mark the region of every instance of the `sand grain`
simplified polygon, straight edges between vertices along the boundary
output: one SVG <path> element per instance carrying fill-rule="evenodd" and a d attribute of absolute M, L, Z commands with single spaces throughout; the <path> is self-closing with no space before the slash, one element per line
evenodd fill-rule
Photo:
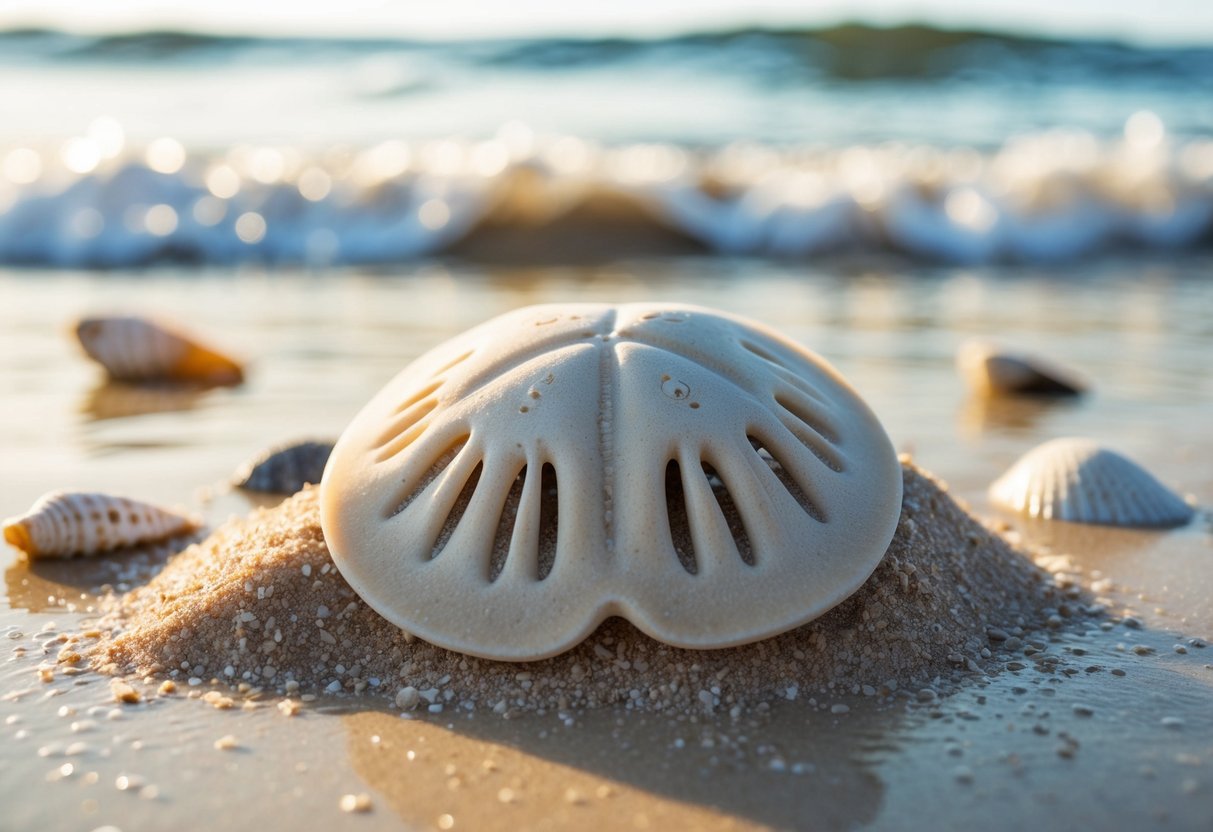
<path fill-rule="evenodd" d="M 680 650 L 652 640 L 621 619 L 610 619 L 577 648 L 551 659 L 526 663 L 501 663 L 464 656 L 424 643 L 387 622 L 360 600 L 333 565 L 321 534 L 316 489 L 306 489 L 277 507 L 228 524 L 178 556 L 148 585 L 115 598 L 110 622 L 119 634 L 102 642 L 92 656 L 94 664 L 112 672 L 180 678 L 195 677 L 293 692 L 378 694 L 400 708 L 438 712 L 487 708 L 499 714 L 619 705 L 638 710 L 692 713 L 737 710 L 777 699 L 812 698 L 843 694 L 887 695 L 981 672 L 990 627 L 998 639 L 1042 623 L 1060 599 L 1048 576 L 955 503 L 932 477 L 907 463 L 902 518 L 882 563 L 858 592 L 821 618 L 777 637 L 742 647 L 710 651 Z"/>

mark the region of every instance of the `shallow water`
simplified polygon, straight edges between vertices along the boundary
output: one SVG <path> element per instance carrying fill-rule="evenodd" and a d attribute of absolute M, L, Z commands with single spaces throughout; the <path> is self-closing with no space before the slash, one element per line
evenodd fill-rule
<path fill-rule="evenodd" d="M 844 25 L 815 30 L 708 32 L 652 39 L 584 38 L 424 42 L 383 39 L 284 39 L 139 32 L 96 37 L 55 32 L 0 32 L 0 111 L 0 264 L 121 269 L 165 262 L 311 264 L 399 263 L 442 252 L 518 262 L 694 251 L 788 257 L 877 250 L 941 262 L 1056 262 L 1127 247 L 1161 251 L 1206 246 L 1213 232 L 1212 49 L 1050 39 L 914 27 L 886 29 Z"/>
<path fill-rule="evenodd" d="M 375 807 L 357 822 L 370 828 L 441 828 L 448 813 L 458 828 L 513 828 L 549 814 L 557 826 L 602 823 L 637 826 L 899 828 L 910 818 L 920 827 L 1065 828 L 1080 825 L 1206 829 L 1213 810 L 1213 649 L 1186 644 L 1190 637 L 1213 635 L 1212 535 L 1206 516 L 1174 533 L 1093 531 L 1015 523 L 1015 533 L 1064 555 L 1106 596 L 1112 614 L 1130 607 L 1146 626 L 1094 622 L 1056 632 L 1046 651 L 1058 664 L 1020 657 L 1023 668 L 972 681 L 950 700 L 885 703 L 813 692 L 735 724 L 718 717 L 691 724 L 611 713 L 586 713 L 568 727 L 552 714 L 507 721 L 486 714 L 410 721 L 345 700 L 319 701 L 289 721 L 266 698 L 257 710 L 221 712 L 181 696 L 113 710 L 105 680 L 90 674 L 38 682 L 43 642 L 87 619 L 93 585 L 140 578 L 140 559 L 118 559 L 110 578 L 101 579 L 85 564 L 25 564 L 7 547 L 0 554 L 6 588 L 0 623 L 12 648 L 0 672 L 1 800 L 10 828 L 131 828 L 207 821 L 236 827 L 341 822 L 340 795 L 368 791 Z M 1106 261 L 1077 268 L 941 268 L 842 263 L 828 269 L 748 260 L 643 260 L 598 268 L 494 269 L 438 262 L 395 271 L 298 272 L 0 273 L 0 382 L 8 395 L 0 419 L 0 514 L 18 513 L 52 487 L 93 488 L 199 509 L 214 523 L 250 508 L 250 501 L 222 486 L 240 462 L 268 445 L 291 438 L 335 435 L 367 398 L 412 358 L 446 336 L 516 305 L 551 301 L 669 299 L 722 307 L 766 321 L 824 355 L 862 392 L 902 449 L 985 514 L 984 486 L 1023 451 L 1050 437 L 1084 433 L 1118 447 L 1203 506 L 1213 505 L 1213 477 L 1208 466 L 1213 388 L 1206 366 L 1213 349 L 1213 260 L 1195 257 L 1168 261 Z M 65 328 L 75 314 L 133 307 L 173 316 L 250 358 L 248 383 L 235 389 L 153 391 L 110 386 L 77 354 Z M 955 346 L 974 334 L 1040 352 L 1083 373 L 1093 392 L 1076 402 L 983 405 L 967 398 L 951 365 Z M 211 745 L 224 734 L 235 735 L 242 749 L 224 753 Z M 849 702 L 849 715 L 828 712 L 838 702 Z"/>

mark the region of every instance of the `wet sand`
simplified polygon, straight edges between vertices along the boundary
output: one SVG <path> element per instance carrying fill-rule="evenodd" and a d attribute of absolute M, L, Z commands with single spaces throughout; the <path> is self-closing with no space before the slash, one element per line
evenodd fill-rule
<path fill-rule="evenodd" d="M 58 634 L 79 633 L 98 617 L 98 589 L 126 590 L 149 579 L 165 559 L 149 552 L 92 562 L 28 564 L 4 549 L 5 606 L 0 612 L 6 662 L 0 670 L 0 799 L 8 827 L 91 830 L 109 823 L 125 830 L 197 823 L 243 828 L 330 825 L 353 828 L 970 828 L 1077 827 L 1209 829 L 1213 798 L 1213 648 L 1201 647 L 1213 632 L 1208 566 L 1213 546 L 1207 514 L 1174 533 L 1083 530 L 1010 521 L 1009 533 L 1041 550 L 1042 564 L 1104 601 L 1104 615 L 1060 625 L 1010 648 L 1005 640 L 988 640 L 992 666 L 943 699 L 929 685 L 891 701 L 865 696 L 822 700 L 808 693 L 740 717 L 643 715 L 603 707 L 570 715 L 413 714 L 376 702 L 319 696 L 287 717 L 270 691 L 229 692 L 231 709 L 205 702 L 209 682 L 158 696 L 159 683 L 137 683 L 138 704 L 115 703 L 107 678 L 82 669 L 39 681 L 38 667 L 59 654 Z M 265 445 L 299 436 L 333 434 L 381 383 L 429 343 L 510 306 L 555 299 L 675 297 L 763 317 L 827 355 L 864 392 L 898 444 L 992 520 L 981 489 L 1025 448 L 1057 435 L 1087 433 L 1118 445 L 1203 506 L 1213 504 L 1208 425 L 1213 393 L 1200 370 L 1213 342 L 1207 323 L 1213 292 L 1180 266 L 1116 270 L 1058 286 L 1033 273 L 936 272 L 905 278 L 866 272 L 837 279 L 772 266 L 682 266 L 464 274 L 434 268 L 400 279 L 351 275 L 341 282 L 309 277 L 3 277 L 0 373 L 11 403 L 3 415 L 4 513 L 17 513 L 51 487 L 95 487 L 200 508 L 213 525 L 250 509 L 252 501 L 221 486 L 239 463 Z M 136 303 L 170 311 L 256 357 L 246 387 L 155 396 L 103 387 L 62 336 L 62 323 L 75 311 Z M 966 400 L 951 372 L 951 348 L 977 330 L 1065 358 L 1096 381 L 1096 395 L 1076 405 L 980 407 Z M 343 795 L 368 795 L 369 812 L 343 812 Z"/>

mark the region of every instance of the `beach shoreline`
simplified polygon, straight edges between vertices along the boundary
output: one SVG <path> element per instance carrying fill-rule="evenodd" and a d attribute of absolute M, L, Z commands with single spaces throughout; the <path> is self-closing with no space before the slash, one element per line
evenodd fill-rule
<path fill-rule="evenodd" d="M 1209 412 L 1213 391 L 1193 382 L 1209 345 L 1205 313 L 1213 302 L 1199 263 L 1109 263 L 1099 272 L 933 268 L 906 276 L 868 270 L 845 276 L 760 261 L 730 264 L 678 261 L 584 270 L 507 270 L 432 264 L 401 274 L 273 275 L 5 273 L 0 290 L 16 300 L 0 311 L 0 377 L 10 391 L 2 453 L 12 475 L 0 483 L 6 514 L 20 513 L 42 492 L 63 486 L 128 493 L 203 512 L 212 528 L 265 502 L 230 491 L 226 483 L 241 461 L 268 445 L 306 436 L 335 435 L 371 393 L 420 352 L 460 329 L 514 306 L 549 300 L 679 298 L 761 318 L 826 356 L 854 383 L 883 420 L 895 444 L 950 483 L 949 493 L 1027 546 L 1044 546 L 1045 564 L 1108 605 L 1103 619 L 1047 630 L 991 674 L 978 674 L 950 696 L 893 699 L 804 691 L 731 719 L 727 710 L 678 718 L 609 708 L 582 710 L 567 724 L 556 714 L 408 714 L 355 697 L 300 698 L 181 682 L 173 695 L 135 679 L 139 704 L 116 703 L 107 678 L 81 668 L 40 682 L 38 668 L 101 615 L 88 568 L 110 569 L 114 592 L 127 592 L 163 565 L 153 556 L 24 564 L 9 547 L 0 552 L 7 587 L 0 622 L 10 649 L 0 680 L 5 760 L 18 775 L 0 781 L 0 795 L 16 828 L 160 825 L 203 817 L 235 828 L 332 820 L 379 829 L 418 828 L 507 828 L 538 822 L 693 825 L 709 828 L 790 828 L 816 817 L 824 828 L 896 828 L 907 816 L 923 827 L 1055 828 L 1084 823 L 1201 829 L 1212 800 L 1213 724 L 1207 710 L 1213 651 L 1191 643 L 1213 635 L 1203 568 L 1211 547 L 1208 515 L 1170 533 L 1040 527 L 992 511 L 984 487 L 1027 448 L 1057 434 L 1092 433 L 1148 464 L 1158 476 L 1203 506 L 1213 503 L 1206 432 L 1194 416 Z M 71 315 L 131 301 L 175 315 L 252 359 L 244 387 L 159 394 L 104 386 L 62 333 Z M 968 401 L 951 365 L 954 346 L 975 330 L 1061 357 L 1096 381 L 1094 396 L 1079 404 L 999 406 Z M 368 794 L 370 811 L 345 814 L 342 796 Z M 292 717 L 277 707 L 284 697 L 300 705 Z M 1172 424 L 1166 436 L 1143 425 Z M 214 747 L 230 734 L 234 748 Z"/>

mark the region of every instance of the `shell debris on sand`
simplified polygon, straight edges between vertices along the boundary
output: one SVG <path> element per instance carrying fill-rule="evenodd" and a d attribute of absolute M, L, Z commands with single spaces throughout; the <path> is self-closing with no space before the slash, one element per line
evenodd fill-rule
<path fill-rule="evenodd" d="M 200 527 L 197 519 L 149 504 L 126 498 L 97 493 L 67 492 L 50 492 L 39 499 L 25 515 L 3 521 L 4 540 L 35 558 L 61 558 L 93 555 L 120 548 L 155 542 L 194 531 Z"/>
<path fill-rule="evenodd" d="M 1168 527 L 1186 524 L 1194 515 L 1194 509 L 1135 462 L 1089 439 L 1081 438 L 1061 438 L 1044 443 L 1028 452 L 990 486 L 989 495 L 995 505 L 1036 519 L 1131 527 Z"/>
<path fill-rule="evenodd" d="M 981 396 L 1013 396 L 1017 395 L 1054 396 L 1073 396 L 1083 393 L 1086 386 L 1074 373 L 1036 356 L 1004 350 L 989 342 L 972 340 L 962 344 L 957 352 L 956 361 L 957 369 L 971 390 Z"/>
<path fill-rule="evenodd" d="M 75 326 L 76 337 L 87 355 L 102 366 L 113 380 L 132 382 L 164 381 L 216 385 L 234 385 L 243 382 L 244 369 L 240 362 L 172 325 L 134 316 L 110 316 L 82 318 Z"/>
<path fill-rule="evenodd" d="M 545 304 L 514 310 L 450 339 L 413 362 L 368 403 L 340 436 L 320 487 L 321 521 L 335 563 L 361 598 L 386 618 L 432 643 L 482 658 L 516 661 L 542 659 L 573 647 L 610 616 L 620 616 L 661 642 L 688 648 L 720 648 L 756 641 L 806 623 L 846 599 L 872 573 L 893 536 L 900 509 L 902 480 L 894 448 L 877 418 L 851 386 L 824 359 L 756 321 L 703 307 L 670 303 L 596 304 Z"/>
<path fill-rule="evenodd" d="M 292 494 L 309 484 L 319 484 L 333 447 L 333 442 L 308 440 L 273 447 L 263 452 L 242 466 L 234 475 L 234 483 L 236 487 L 249 491 L 282 494 Z"/>
<path fill-rule="evenodd" d="M 907 464 L 904 468 L 903 508 L 894 537 L 876 570 L 853 595 L 812 623 L 746 646 L 712 650 L 683 650 L 649 638 L 620 618 L 607 619 L 586 641 L 557 657 L 521 664 L 483 660 L 433 646 L 399 629 L 362 602 L 333 565 L 320 527 L 317 490 L 309 487 L 280 505 L 221 526 L 209 539 L 182 552 L 148 585 L 112 598 L 104 623 L 105 639 L 91 654 L 93 665 L 107 672 L 159 676 L 175 673 L 289 690 L 370 695 L 433 712 L 487 710 L 507 716 L 515 712 L 615 706 L 644 711 L 695 714 L 718 710 L 730 713 L 785 697 L 793 684 L 804 698 L 827 693 L 881 695 L 979 671 L 989 627 L 1033 627 L 1059 596 L 1048 575 L 965 512 L 930 476 Z"/>

